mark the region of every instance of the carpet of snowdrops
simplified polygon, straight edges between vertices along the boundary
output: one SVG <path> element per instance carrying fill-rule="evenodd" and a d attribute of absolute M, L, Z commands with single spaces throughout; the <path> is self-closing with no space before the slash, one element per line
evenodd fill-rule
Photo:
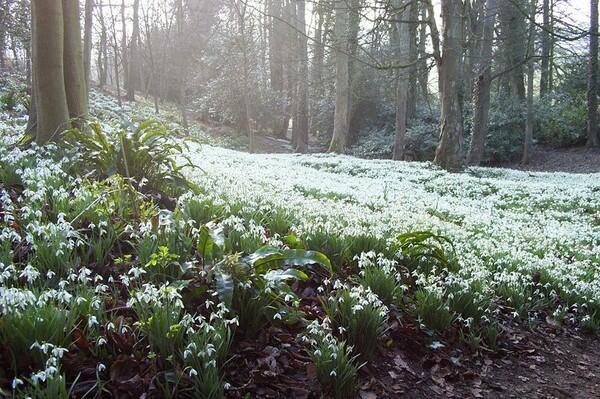
<path fill-rule="evenodd" d="M 600 321 L 600 174 L 531 173 L 497 169 L 475 168 L 453 175 L 426 163 L 371 161 L 340 155 L 254 155 L 191 141 L 185 154 L 198 168 L 186 169 L 187 176 L 201 188 L 201 192 L 183 194 L 178 200 L 180 210 L 192 202 L 206 205 L 207 219 L 214 216 L 218 224 L 236 233 L 242 247 L 254 250 L 265 244 L 281 248 L 288 246 L 290 233 L 310 249 L 321 251 L 331 259 L 336 275 L 322 284 L 338 289 L 344 286 L 336 278 L 376 265 L 400 281 L 406 281 L 395 269 L 404 260 L 394 243 L 400 232 L 431 231 L 448 238 L 458 268 L 451 270 L 411 270 L 415 287 L 402 287 L 407 293 L 416 287 L 454 305 L 452 319 L 471 325 L 475 313 L 481 324 L 493 323 L 499 302 L 514 310 L 514 318 L 525 319 L 539 311 L 546 311 L 559 322 L 566 317 L 597 327 Z M 12 379 L 12 388 L 33 397 L 52 383 L 58 398 L 67 390 L 60 359 L 73 348 L 69 336 L 78 324 L 95 352 L 95 371 L 99 380 L 109 365 L 102 360 L 110 352 L 112 331 L 125 335 L 140 330 L 155 353 L 175 353 L 174 342 L 182 341 L 182 367 L 198 391 L 202 391 L 211 377 L 216 385 L 227 386 L 216 371 L 225 356 L 220 349 L 230 345 L 214 341 L 239 322 L 216 300 L 205 303 L 212 313 L 206 316 L 178 311 L 185 306 L 178 286 L 146 280 L 147 266 L 157 259 L 113 259 L 114 266 L 125 264 L 132 266 L 116 275 L 96 274 L 84 262 L 108 264 L 107 249 L 116 242 L 112 221 L 90 211 L 101 205 L 112 213 L 122 210 L 111 186 L 88 184 L 68 173 L 74 159 L 58 157 L 54 147 L 24 149 L 14 145 L 27 119 L 3 115 L 0 124 L 0 281 L 0 332 L 14 347 L 31 353 L 38 368 Z M 317 349 L 311 354 L 316 363 L 324 350 L 347 354 L 326 320 L 312 322 L 306 330 Z M 126 291 L 126 306 L 134 309 L 140 324 L 116 327 L 113 320 L 107 318 L 105 306 Z M 371 290 L 352 283 L 347 298 L 357 301 L 353 313 L 371 306 L 383 319 L 389 310 Z M 152 220 L 129 224 L 121 229 L 137 246 L 157 239 Z M 153 337 L 149 324 L 163 309 L 178 309 L 165 337 Z M 98 95 L 94 99 L 95 115 L 109 125 L 124 118 L 111 110 L 115 102 Z M 158 228 L 169 234 L 190 220 L 174 219 L 169 211 L 159 213 Z M 481 307 L 469 313 L 451 298 L 470 293 L 470 304 Z M 57 333 L 50 340 L 40 328 L 42 320 L 57 322 Z M 23 188 L 18 198 L 7 187 L 17 181 Z M 19 250 L 33 249 L 36 256 L 24 259 Z M 427 314 L 420 314 L 418 305 L 416 317 L 427 325 Z M 286 294 L 286 302 L 298 302 L 294 295 Z M 139 118 L 151 117 L 151 112 L 141 112 Z M 327 375 L 336 377 L 335 366 Z M 79 225 L 86 213 L 86 226 Z M 188 260 L 193 269 L 197 260 Z"/>
<path fill-rule="evenodd" d="M 194 145 L 189 154 L 203 171 L 191 173 L 190 177 L 207 187 L 207 195 L 214 202 L 222 202 L 224 206 L 268 212 L 283 212 L 291 222 L 291 228 L 301 236 L 309 237 L 317 232 L 349 242 L 369 236 L 380 242 L 391 241 L 399 232 L 433 230 L 447 236 L 454 244 L 460 267 L 454 278 L 466 286 L 473 281 L 482 281 L 490 296 L 499 285 L 515 286 L 515 291 L 527 292 L 521 288 L 531 285 L 533 273 L 543 273 L 548 295 L 560 295 L 571 304 L 600 306 L 600 174 L 533 173 L 502 169 L 474 168 L 459 174 L 447 173 L 429 164 L 366 160 L 346 156 L 328 155 L 254 155 L 216 147 Z M 434 275 L 426 284 L 433 288 L 444 290 Z"/>

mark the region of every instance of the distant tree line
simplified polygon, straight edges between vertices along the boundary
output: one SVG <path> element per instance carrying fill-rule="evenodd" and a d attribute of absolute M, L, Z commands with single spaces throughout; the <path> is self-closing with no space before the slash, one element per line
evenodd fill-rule
<path fill-rule="evenodd" d="M 247 0 L 82 0 L 0 0 L 0 68 L 25 71 L 32 88 L 30 128 L 42 143 L 53 138 L 58 130 L 75 125 L 87 116 L 89 85 L 112 91 L 120 101 L 136 101 L 136 95 L 152 99 L 157 114 L 166 100 L 178 104 L 184 127 L 192 118 L 234 125 L 247 139 L 250 151 L 255 150 L 257 133 L 289 139 L 297 152 L 308 152 L 310 142 L 336 153 L 349 152 L 388 130 L 390 157 L 399 160 L 431 157 L 436 164 L 451 171 L 516 155 L 527 163 L 535 140 L 556 145 L 586 144 L 598 148 L 598 0 L 589 0 L 589 27 L 570 20 L 566 0 Z M 428 144 L 432 151 L 415 156 Z"/>

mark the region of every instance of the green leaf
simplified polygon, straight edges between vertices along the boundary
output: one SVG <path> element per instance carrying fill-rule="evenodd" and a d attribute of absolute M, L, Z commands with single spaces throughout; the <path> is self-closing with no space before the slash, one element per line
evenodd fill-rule
<path fill-rule="evenodd" d="M 198 241 L 197 248 L 198 251 L 205 261 L 209 261 L 213 260 L 214 240 L 211 234 L 210 228 L 206 225 L 203 225 L 200 229 L 198 237 Z"/>
<path fill-rule="evenodd" d="M 253 253 L 243 258 L 242 261 L 248 264 L 259 274 L 263 274 L 269 271 L 269 270 L 278 268 L 282 266 L 284 257 L 280 250 L 273 247 L 266 246 L 259 249 Z"/>
<path fill-rule="evenodd" d="M 285 270 L 271 270 L 264 275 L 265 280 L 270 281 L 275 283 L 284 282 L 290 280 L 298 280 L 305 281 L 309 279 L 309 276 L 305 273 L 299 270 L 295 269 L 287 269 Z"/>
<path fill-rule="evenodd" d="M 297 249 L 292 249 L 283 251 L 283 261 L 284 265 L 289 266 L 302 266 L 302 267 L 310 265 L 317 264 L 321 266 L 327 270 L 329 274 L 333 274 L 333 269 L 331 263 L 329 259 L 326 255 L 321 252 Z"/>

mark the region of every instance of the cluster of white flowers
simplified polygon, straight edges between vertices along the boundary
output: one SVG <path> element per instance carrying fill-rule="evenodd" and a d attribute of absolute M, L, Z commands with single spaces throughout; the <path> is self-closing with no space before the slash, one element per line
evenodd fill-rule
<path fill-rule="evenodd" d="M 506 281 L 530 281 L 532 273 L 543 270 L 568 296 L 579 298 L 581 302 L 600 302 L 600 282 L 597 265 L 600 248 L 600 230 L 598 226 L 600 203 L 600 174 L 584 175 L 557 173 L 534 173 L 497 169 L 473 168 L 461 174 L 446 173 L 427 163 L 410 163 L 379 160 L 371 161 L 330 154 L 302 155 L 271 154 L 267 155 L 248 154 L 206 145 L 202 146 L 192 144 L 190 153 L 194 162 L 202 166 L 204 173 L 200 175 L 190 171 L 189 176 L 206 188 L 203 200 L 255 209 L 283 209 L 291 217 L 292 229 L 301 237 L 318 231 L 350 241 L 355 237 L 367 236 L 382 240 L 390 240 L 399 233 L 429 229 L 446 236 L 454 242 L 460 268 L 455 278 L 482 281 L 486 290 Z M 434 276 L 422 276 L 420 282 L 426 285 L 439 285 Z"/>

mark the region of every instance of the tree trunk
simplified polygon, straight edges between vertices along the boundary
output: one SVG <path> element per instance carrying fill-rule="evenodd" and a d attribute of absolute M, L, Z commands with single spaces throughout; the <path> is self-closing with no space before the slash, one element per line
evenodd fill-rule
<path fill-rule="evenodd" d="M 84 29 L 85 30 L 84 37 L 84 73 L 86 86 L 89 90 L 90 84 L 91 58 L 92 52 L 93 21 L 94 0 L 86 0 L 85 6 Z"/>
<path fill-rule="evenodd" d="M 314 35 L 313 53 L 311 74 L 310 81 L 310 101 L 311 108 L 310 117 L 310 132 L 313 134 L 317 134 L 318 128 L 316 125 L 314 116 L 318 111 L 319 107 L 319 103 L 323 96 L 323 76 L 324 54 L 325 47 L 324 46 L 325 30 L 324 32 L 325 12 L 324 7 L 322 3 L 318 3 L 316 6 L 317 22 Z"/>
<path fill-rule="evenodd" d="M 63 7 L 64 29 L 64 80 L 70 117 L 74 119 L 74 124 L 81 129 L 87 116 L 88 110 L 88 104 L 87 87 L 85 78 L 80 20 L 80 13 L 79 0 L 62 0 Z"/>
<path fill-rule="evenodd" d="M 418 56 L 417 34 L 419 25 L 418 20 L 419 11 L 418 2 L 412 2 L 410 5 L 410 12 L 408 18 L 410 22 L 409 27 L 408 39 L 410 42 L 409 58 L 408 62 L 410 63 L 408 92 L 407 109 L 407 119 L 415 118 L 418 100 L 417 93 L 417 74 L 418 70 L 417 66 Z"/>
<path fill-rule="evenodd" d="M 478 72 L 474 82 L 473 93 L 473 122 L 471 143 L 467 159 L 468 165 L 480 165 L 485 148 L 485 142 L 487 137 L 489 125 L 489 115 L 491 84 L 491 66 L 494 30 L 497 8 L 497 0 L 486 0 L 486 6 L 483 33 L 483 39 L 480 47 Z"/>
<path fill-rule="evenodd" d="M 6 44 L 5 39 L 6 33 L 4 27 L 2 27 L 4 26 L 0 27 L 0 72 L 4 71 L 6 67 L 5 54 L 5 48 Z"/>
<path fill-rule="evenodd" d="M 598 90 L 598 0 L 590 0 L 590 31 L 589 54 L 589 63 L 588 84 L 587 97 L 588 107 L 587 130 L 587 147 L 598 147 L 600 144 L 600 140 L 598 136 L 598 100 L 597 96 Z"/>
<path fill-rule="evenodd" d="M 419 93 L 419 98 L 428 102 L 429 92 L 428 86 L 429 74 L 427 63 L 427 59 L 426 46 L 427 38 L 426 23 L 421 22 L 419 29 L 419 37 L 417 55 L 418 58 L 417 69 Z M 427 20 L 427 8 L 424 2 L 418 2 L 420 9 L 420 18 L 423 22 Z"/>
<path fill-rule="evenodd" d="M 501 0 L 499 6 L 499 18 L 501 30 L 501 39 L 504 56 L 504 68 L 509 71 L 506 75 L 507 79 L 507 86 L 510 90 L 509 95 L 521 104 L 525 102 L 526 96 L 524 78 L 524 67 L 526 46 L 522 43 L 527 34 L 527 29 L 524 12 L 522 11 L 528 9 L 524 0 Z"/>
<path fill-rule="evenodd" d="M 33 28 L 33 68 L 36 84 L 35 93 L 37 116 L 37 142 L 42 144 L 55 138 L 59 132 L 69 127 L 69 112 L 64 80 L 64 66 L 63 49 L 65 45 L 62 0 L 32 0 Z"/>
<path fill-rule="evenodd" d="M 101 30 L 98 48 L 97 56 L 98 84 L 101 89 L 106 85 L 107 79 L 108 68 L 107 61 L 107 32 L 106 25 L 104 20 L 102 0 L 98 0 L 99 19 L 101 26 Z"/>
<path fill-rule="evenodd" d="M 531 21 L 529 29 L 528 48 L 527 55 L 529 58 L 527 64 L 527 107 L 526 128 L 522 160 L 523 165 L 529 163 L 533 138 L 534 111 L 533 108 L 534 72 L 535 56 L 535 21 L 536 0 L 531 0 L 529 15 Z"/>
<path fill-rule="evenodd" d="M 296 128 L 297 137 L 296 142 L 296 151 L 303 153 L 307 151 L 309 134 L 308 95 L 308 81 L 309 77 L 308 66 L 308 55 L 306 29 L 306 17 L 305 0 L 296 0 L 297 9 L 298 29 L 298 46 L 299 74 L 297 94 L 296 113 L 294 120 L 294 124 Z"/>
<path fill-rule="evenodd" d="M 335 0 L 335 26 L 334 30 L 335 38 L 335 63 L 336 67 L 335 84 L 336 95 L 335 100 L 334 126 L 332 140 L 328 151 L 333 152 L 343 153 L 346 147 L 349 125 L 350 78 L 349 74 L 348 43 L 348 32 L 349 10 L 345 0 Z"/>
<path fill-rule="evenodd" d="M 358 36 L 360 29 L 360 12 L 361 0 L 343 0 L 350 5 L 348 32 L 348 43 L 347 47 L 348 57 L 348 73 L 350 86 L 349 91 L 348 131 L 346 142 L 346 147 L 350 146 L 356 143 L 359 137 L 360 129 L 361 116 L 358 111 L 359 107 L 360 98 L 357 87 L 359 80 L 357 75 L 356 60 L 358 56 Z"/>
<path fill-rule="evenodd" d="M 402 160 L 404 156 L 404 143 L 406 132 L 408 113 L 408 102 L 410 86 L 410 79 L 413 67 L 405 67 L 411 62 L 412 44 L 412 23 L 407 22 L 413 14 L 413 8 L 416 8 L 411 0 L 394 0 L 393 4 L 394 10 L 394 19 L 392 30 L 393 47 L 395 52 L 395 57 L 400 67 L 397 72 L 396 81 L 396 95 L 395 138 L 393 156 L 393 160 Z"/>
<path fill-rule="evenodd" d="M 443 38 L 442 51 L 439 67 L 439 72 L 441 92 L 441 127 L 440 140 L 436 152 L 434 163 L 447 170 L 460 170 L 463 165 L 463 136 L 462 103 L 460 96 L 459 87 L 462 77 L 460 76 L 461 42 L 462 31 L 461 14 L 462 9 L 460 0 L 441 0 L 443 26 L 442 31 Z"/>
<path fill-rule="evenodd" d="M 543 20 L 541 40 L 541 62 L 540 85 L 540 97 L 544 97 L 548 91 L 549 85 L 548 86 L 549 81 L 550 57 L 550 0 L 543 0 Z"/>
<path fill-rule="evenodd" d="M 127 94 L 129 90 L 130 83 L 128 74 L 129 58 L 129 52 L 127 36 L 127 23 L 125 10 L 126 6 L 125 4 L 125 0 L 122 0 L 120 9 L 121 19 L 121 65 L 123 72 L 123 87 L 125 91 L 127 99 Z"/>
<path fill-rule="evenodd" d="M 129 48 L 129 61 L 127 67 L 128 82 L 127 89 L 127 101 L 135 101 L 135 90 L 139 83 L 138 55 L 139 35 L 139 7 L 140 3 L 139 0 L 134 0 L 133 7 L 133 20 L 132 35 Z"/>

